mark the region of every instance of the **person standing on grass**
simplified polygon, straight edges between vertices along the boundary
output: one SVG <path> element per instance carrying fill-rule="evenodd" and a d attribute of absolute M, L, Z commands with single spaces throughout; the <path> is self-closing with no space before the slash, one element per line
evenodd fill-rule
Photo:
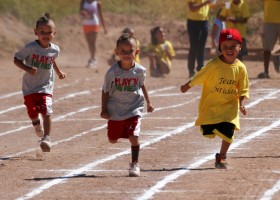
<path fill-rule="evenodd" d="M 245 66 L 237 57 L 238 54 L 242 46 L 242 39 L 240 33 L 235 29 L 225 29 L 220 33 L 219 44 L 219 48 L 221 52 L 221 55 L 216 57 L 211 60 L 185 84 L 180 87 L 182 93 L 187 92 L 190 88 L 196 85 L 202 85 L 202 93 L 199 105 L 199 115 L 194 125 L 200 126 L 204 137 L 213 138 L 217 135 L 222 139 L 222 143 L 220 152 L 216 154 L 215 168 L 227 168 L 226 157 L 229 148 L 234 139 L 234 131 L 240 129 L 239 116 L 239 111 L 246 116 L 246 110 L 244 106 L 244 99 L 249 97 L 249 81 L 247 71 Z"/>
<path fill-rule="evenodd" d="M 197 64 L 196 71 L 199 71 L 204 65 L 204 52 L 208 34 L 208 27 L 209 25 L 208 18 L 210 6 L 209 6 L 212 2 L 212 0 L 186 0 L 187 4 L 187 29 L 189 37 L 190 47 L 188 57 L 188 62 L 189 78 L 191 78 L 195 73 L 195 64 L 197 60 Z"/>
<path fill-rule="evenodd" d="M 23 77 L 22 87 L 24 98 L 24 104 L 26 105 L 28 114 L 34 127 L 37 136 L 41 137 L 40 146 L 43 152 L 49 152 L 51 148 L 51 142 L 49 137 L 51 130 L 52 99 L 54 84 L 54 70 L 60 79 L 64 79 L 67 75 L 59 69 L 55 61 L 58 56 L 60 51 L 59 47 L 51 42 L 56 33 L 54 20 L 47 13 L 37 20 L 34 32 L 38 39 L 29 43 L 22 49 L 15 53 L 14 60 L 15 65 L 26 72 Z M 43 128 L 41 125 L 39 117 L 40 113 L 43 119 Z"/>
<path fill-rule="evenodd" d="M 237 29 L 240 33 L 242 37 L 242 48 L 238 55 L 238 59 L 242 61 L 244 56 L 248 55 L 247 45 L 246 44 L 247 26 L 247 22 L 250 16 L 248 4 L 243 0 L 232 0 L 230 3 L 228 8 L 226 7 L 223 8 L 220 14 L 220 19 L 226 23 L 226 28 L 232 28 Z"/>
<path fill-rule="evenodd" d="M 277 42 L 277 39 L 280 43 L 280 1 L 278 0 L 264 0 L 264 10 L 263 31 L 263 56 L 264 72 L 260 73 L 257 78 L 270 78 L 269 73 L 269 65 L 271 57 L 271 52 Z M 273 55 L 272 58 L 276 72 L 279 73 L 280 71 L 280 60 L 279 55 Z"/>
<path fill-rule="evenodd" d="M 154 109 L 149 99 L 148 93 L 146 89 L 144 81 L 146 76 L 146 69 L 138 63 L 135 62 L 135 57 L 139 51 L 136 47 L 136 40 L 131 34 L 123 34 L 118 38 L 115 51 L 116 55 L 120 58 L 118 62 L 114 63 L 106 73 L 102 93 L 102 110 L 100 116 L 103 118 L 108 120 L 108 138 L 110 143 L 116 143 L 121 138 L 129 139 L 131 146 L 132 163 L 130 163 L 129 176 L 140 176 L 140 167 L 138 163 L 140 145 L 139 138 L 141 122 L 141 118 L 144 107 L 144 102 L 146 99 L 147 105 L 147 112 L 153 112 Z"/>
<path fill-rule="evenodd" d="M 218 55 L 220 54 L 219 47 L 219 39 L 220 33 L 224 28 L 225 30 L 225 25 L 223 21 L 220 18 L 220 13 L 222 9 L 220 9 L 217 11 L 216 18 L 215 18 L 212 26 L 211 35 L 211 47 L 212 45 L 211 53 L 214 54 Z"/>
<path fill-rule="evenodd" d="M 80 13 L 82 17 L 83 30 L 86 38 L 90 53 L 90 58 L 88 61 L 87 67 L 94 68 L 96 68 L 96 45 L 97 35 L 99 31 L 100 22 L 103 27 L 105 35 L 107 32 L 104 21 L 102 11 L 102 6 L 101 1 L 97 0 L 81 0 L 80 5 Z"/>

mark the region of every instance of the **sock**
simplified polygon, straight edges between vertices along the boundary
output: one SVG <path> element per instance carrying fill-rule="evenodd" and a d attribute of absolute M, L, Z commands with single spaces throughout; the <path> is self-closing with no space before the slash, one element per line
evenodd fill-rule
<path fill-rule="evenodd" d="M 139 156 L 140 145 L 136 146 L 131 146 L 132 159 L 132 163 L 135 163 L 136 162 L 137 164 Z"/>

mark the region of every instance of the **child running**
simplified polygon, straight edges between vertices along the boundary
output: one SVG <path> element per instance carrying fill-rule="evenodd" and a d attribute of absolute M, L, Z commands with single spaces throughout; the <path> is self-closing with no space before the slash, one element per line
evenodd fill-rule
<path fill-rule="evenodd" d="M 148 93 L 146 89 L 144 81 L 146 76 L 146 69 L 138 63 L 135 62 L 135 57 L 139 51 L 136 47 L 136 40 L 131 34 L 122 34 L 117 41 L 115 52 L 120 60 L 112 65 L 106 74 L 102 94 L 102 106 L 101 117 L 108 120 L 108 138 L 110 143 L 117 143 L 119 138 L 128 138 L 131 144 L 131 148 L 132 162 L 130 163 L 129 176 L 135 177 L 136 176 L 140 176 L 140 167 L 138 163 L 140 144 L 139 139 L 141 120 L 144 107 L 144 99 L 147 103 L 147 112 L 153 112 L 154 109 L 149 99 Z"/>
<path fill-rule="evenodd" d="M 56 33 L 54 21 L 47 12 L 46 14 L 37 20 L 34 32 L 38 39 L 29 43 L 22 49 L 15 53 L 14 60 L 14 64 L 21 69 L 25 71 L 23 78 L 22 87 L 24 99 L 24 104 L 26 105 L 28 114 L 31 120 L 36 133 L 41 139 L 40 146 L 43 152 L 50 152 L 51 146 L 51 141 L 49 137 L 51 130 L 51 125 L 52 103 L 52 99 L 54 84 L 54 70 L 60 79 L 64 79 L 67 75 L 60 70 L 56 64 L 55 60 L 58 56 L 60 51 L 59 47 L 52 43 L 51 42 Z M 41 114 L 43 121 L 43 128 L 41 125 L 39 117 L 39 113 Z"/>
<path fill-rule="evenodd" d="M 151 31 L 151 42 L 148 46 L 145 51 L 146 51 L 149 58 L 151 76 L 156 77 L 162 77 L 170 73 L 171 70 L 172 60 L 175 56 L 175 52 L 171 42 L 165 39 L 165 34 L 163 28 L 159 26 L 155 26 Z"/>
<path fill-rule="evenodd" d="M 188 91 L 192 86 L 199 85 L 203 85 L 202 93 L 199 105 L 199 115 L 194 125 L 200 126 L 204 137 L 213 138 L 217 135 L 222 139 L 222 143 L 220 152 L 216 154 L 216 158 L 215 167 L 221 169 L 227 168 L 226 157 L 229 148 L 234 139 L 234 131 L 240 129 L 239 118 L 239 114 L 238 109 L 244 115 L 246 115 L 246 110 L 244 106 L 244 99 L 249 97 L 249 83 L 247 71 L 245 66 L 237 57 L 238 54 L 242 46 L 242 39 L 239 32 L 235 29 L 225 29 L 221 31 L 219 41 L 219 50 L 223 54 L 209 61 L 199 72 L 194 75 L 192 79 L 185 84 L 181 86 L 181 92 L 184 93 Z"/>

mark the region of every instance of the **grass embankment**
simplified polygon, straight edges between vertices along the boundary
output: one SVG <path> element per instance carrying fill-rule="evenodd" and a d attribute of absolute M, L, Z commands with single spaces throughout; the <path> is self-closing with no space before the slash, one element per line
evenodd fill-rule
<path fill-rule="evenodd" d="M 177 19 L 184 20 L 186 15 L 186 1 L 184 0 L 116 0 L 101 0 L 104 12 L 119 13 L 129 15 L 136 15 L 140 16 L 145 19 L 149 20 L 166 19 L 173 20 Z M 29 25 L 33 25 L 34 21 L 44 13 L 49 12 L 58 21 L 62 18 L 66 16 L 71 15 L 78 13 L 79 9 L 80 0 L 46 0 L 48 1 L 40 0 L 0 0 L 0 13 L 3 14 L 9 13 L 15 16 L 20 20 Z M 262 10 L 262 1 L 248 0 L 247 1 L 250 5 L 251 15 Z M 212 17 L 215 16 L 216 10 L 210 12 Z"/>

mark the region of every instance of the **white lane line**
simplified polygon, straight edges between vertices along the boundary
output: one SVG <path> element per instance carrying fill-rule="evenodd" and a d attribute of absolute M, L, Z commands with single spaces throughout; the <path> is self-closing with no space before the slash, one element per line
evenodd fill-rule
<path fill-rule="evenodd" d="M 156 193 L 159 193 L 161 188 L 165 187 L 168 183 L 173 181 L 182 175 L 186 174 L 187 173 L 191 171 L 187 169 L 196 168 L 205 163 L 213 159 L 213 155 L 209 155 L 192 164 L 184 170 L 181 170 L 173 173 L 167 176 L 160 181 L 158 182 L 141 196 L 136 199 L 141 200 L 143 200 L 152 198 Z M 240 140 L 236 140 L 231 146 L 229 151 L 230 151 L 240 146 L 240 145 L 248 142 L 264 133 L 277 127 L 280 125 L 280 120 L 278 120 L 270 125 L 270 126 L 265 127 L 258 131 Z M 262 98 L 256 100 L 246 105 L 247 109 L 254 106 L 268 98 L 278 93 L 279 93 L 280 90 L 276 90 L 278 91 L 273 91 Z"/>
<path fill-rule="evenodd" d="M 161 189 L 167 185 L 169 183 L 175 180 L 181 176 L 191 171 L 189 170 L 195 168 L 196 168 L 207 162 L 211 160 L 213 160 L 213 155 L 210 155 L 203 158 L 198 161 L 191 164 L 184 169 L 175 172 L 169 175 L 164 177 L 163 179 L 159 181 L 152 187 L 144 193 L 144 194 L 137 198 L 137 200 L 145 200 L 150 199 L 157 193 L 161 192 Z M 280 124 L 280 120 L 278 120 L 270 125 L 270 126 L 265 127 L 258 131 L 251 134 L 244 138 L 240 140 L 236 140 L 231 146 L 229 151 L 231 151 L 239 146 L 248 142 L 274 128 L 279 126 Z M 280 188 L 278 184 L 275 191 L 275 188 L 272 192 L 279 191 Z"/>
<path fill-rule="evenodd" d="M 149 94 L 151 94 L 151 95 L 155 93 L 164 91 L 168 90 L 172 90 L 176 88 L 175 86 L 172 86 L 168 87 L 161 88 L 154 90 L 150 90 Z M 179 89 L 178 90 L 179 92 Z"/>
<path fill-rule="evenodd" d="M 85 95 L 89 95 L 90 93 L 90 91 L 88 90 L 79 92 L 75 93 L 72 93 L 58 99 L 53 101 L 53 103 L 55 103 L 66 100 L 72 98 L 77 97 L 75 96 Z M 11 111 L 23 108 L 25 108 L 25 105 L 20 105 L 16 106 L 13 106 L 7 109 L 3 110 L 0 111 L 0 115 Z"/>
<path fill-rule="evenodd" d="M 22 91 L 18 91 L 14 92 L 6 94 L 0 96 L 0 100 L 3 99 L 12 97 L 18 95 L 22 95 Z M 75 80 L 75 81 L 71 83 L 67 83 L 62 85 L 55 86 L 55 89 L 61 89 L 72 85 L 80 82 L 80 80 Z M 91 79 L 84 79 L 88 81 L 89 80 Z"/>
<path fill-rule="evenodd" d="M 54 186 L 55 185 L 66 182 L 69 178 L 73 176 L 91 169 L 96 166 L 105 162 L 110 161 L 119 157 L 130 153 L 130 149 L 113 155 L 103 159 L 90 163 L 83 167 L 78 169 L 76 169 L 65 175 L 60 177 L 60 179 L 56 179 L 48 182 L 39 187 L 34 189 L 29 193 L 25 195 L 23 197 L 17 198 L 20 200 L 33 198 L 33 197 L 50 188 Z M 148 197 L 147 199 L 151 197 L 156 193 L 169 182 L 184 174 L 190 170 L 180 170 L 168 176 L 150 189 L 151 190 L 146 191 L 142 197 L 138 198 L 139 200 L 143 197 Z M 190 128 L 194 126 L 194 122 L 193 122 L 186 125 L 180 127 L 161 136 L 146 142 L 145 143 L 141 145 L 141 149 L 144 147 L 150 146 L 152 144 L 160 141 L 164 139 L 173 135 L 181 133 L 187 129 L 188 128 Z M 213 155 L 210 155 L 190 165 L 189 168 L 194 168 L 208 161 L 213 159 Z M 255 105 L 253 101 L 252 103 L 247 105 L 247 107 L 251 107 Z M 239 141 L 242 141 L 246 139 L 247 138 L 242 138 L 244 139 Z M 235 143 L 235 148 L 237 147 Z M 159 110 L 161 109 L 156 109 Z"/>
<path fill-rule="evenodd" d="M 48 182 L 39 187 L 32 190 L 32 191 L 25 195 L 21 197 L 17 198 L 18 200 L 29 199 L 58 184 L 61 184 L 66 182 L 70 178 L 79 174 L 84 173 L 99 165 L 109 161 L 111 161 L 121 156 L 126 155 L 131 153 L 130 149 L 123 151 L 110 156 L 103 159 L 98 160 L 88 164 L 80 168 L 72 170 L 68 173 L 64 175 L 59 177 L 59 179 L 55 179 Z M 142 148 L 158 142 L 164 139 L 173 135 L 179 134 L 186 130 L 186 129 L 190 128 L 194 126 L 193 122 L 182 126 L 173 131 L 168 132 L 159 137 L 152 139 L 149 141 L 142 144 L 141 147 Z"/>
<path fill-rule="evenodd" d="M 106 124 L 103 125 L 89 130 L 88 130 L 73 136 L 69 138 L 65 139 L 55 142 L 52 143 L 52 146 L 55 146 L 61 143 L 72 140 L 76 138 L 84 135 L 88 133 L 96 130 L 100 130 L 106 127 Z M 16 157 L 23 154 L 28 153 L 29 153 L 36 150 L 36 148 L 32 148 L 24 151 L 18 152 L 17 153 L 1 157 L 5 159 L 1 159 L 3 160 L 9 158 Z M 81 108 L 81 109 L 75 112 L 71 112 L 72 115 L 76 114 L 82 111 L 86 111 L 90 109 L 96 108 L 99 106 L 93 106 L 91 107 L 85 108 Z M 52 121 L 62 120 L 64 118 L 69 117 L 69 114 L 68 114 L 58 117 Z M 184 105 L 192 102 L 193 100 L 186 102 L 182 104 L 174 105 L 173 104 L 172 108 L 180 106 L 184 106 Z M 159 108 L 155 110 L 155 112 L 159 110 L 165 109 L 169 109 L 169 107 L 162 107 L 164 108 Z M 144 113 L 143 116 L 144 117 L 147 113 Z"/>
<path fill-rule="evenodd" d="M 280 191 L 280 180 L 278 180 L 273 186 L 273 187 L 265 191 L 263 195 L 260 199 L 261 200 L 271 200 L 273 198 L 274 194 L 275 194 Z"/>
<path fill-rule="evenodd" d="M 52 121 L 58 121 L 70 116 L 72 116 L 78 113 L 84 112 L 89 110 L 99 108 L 99 106 L 89 106 L 91 107 L 82 108 L 74 112 L 71 112 L 64 115 L 59 116 L 53 119 Z M 32 127 L 32 125 L 25 125 L 27 126 L 22 126 L 16 129 L 11 130 L 1 133 L 0 132 L 0 137 L 8 134 L 15 133 L 28 128 Z"/>

